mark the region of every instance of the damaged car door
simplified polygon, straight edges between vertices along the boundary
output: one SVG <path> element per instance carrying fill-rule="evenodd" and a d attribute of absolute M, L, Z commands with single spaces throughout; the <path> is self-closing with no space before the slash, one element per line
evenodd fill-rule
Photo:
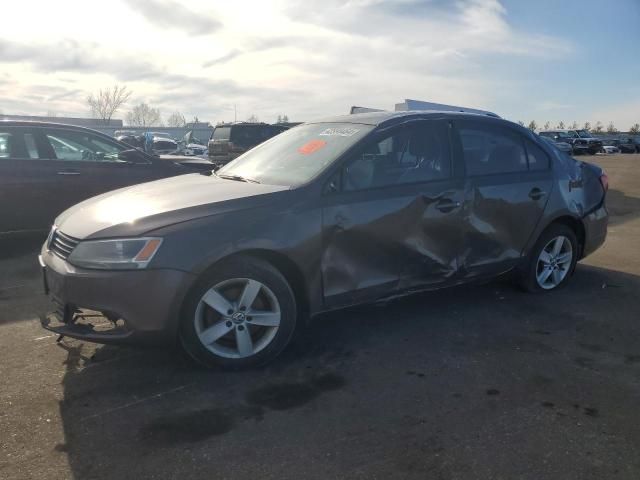
<path fill-rule="evenodd" d="M 467 180 L 465 204 L 466 214 L 464 218 L 464 245 L 460 258 L 461 276 L 472 277 L 498 274 L 507 271 L 520 261 L 523 250 L 543 214 L 553 183 L 549 156 L 535 143 L 518 132 L 502 124 L 487 120 L 462 120 L 454 122 L 459 136 L 454 135 L 455 149 L 463 159 Z"/>
<path fill-rule="evenodd" d="M 349 304 L 389 295 L 397 291 L 447 283 L 454 279 L 457 269 L 457 256 L 461 243 L 460 215 L 464 192 L 464 178 L 453 174 L 448 122 L 436 120 L 416 121 L 377 133 L 344 161 L 325 189 L 323 216 L 324 245 L 321 266 L 325 299 L 328 307 Z"/>

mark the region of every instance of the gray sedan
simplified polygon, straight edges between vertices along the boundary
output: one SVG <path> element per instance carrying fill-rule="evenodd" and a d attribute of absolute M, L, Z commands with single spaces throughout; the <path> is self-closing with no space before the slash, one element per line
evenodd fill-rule
<path fill-rule="evenodd" d="M 523 289 L 544 294 L 568 283 L 577 261 L 596 250 L 605 240 L 608 216 L 604 201 L 609 181 L 601 168 L 572 159 L 516 124 L 486 115 L 448 112 L 380 112 L 331 118 L 296 126 L 246 153 L 215 173 L 191 174 L 121 189 L 84 201 L 58 216 L 40 255 L 46 288 L 56 308 L 41 318 L 44 327 L 60 334 L 102 343 L 177 342 L 204 365 L 236 368 L 262 364 L 277 356 L 309 318 L 321 312 L 419 291 L 437 289 L 512 272 Z"/>

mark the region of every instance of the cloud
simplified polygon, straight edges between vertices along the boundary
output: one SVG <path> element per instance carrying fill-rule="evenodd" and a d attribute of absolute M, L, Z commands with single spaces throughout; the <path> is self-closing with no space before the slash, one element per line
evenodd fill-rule
<path fill-rule="evenodd" d="M 47 101 L 61 105 L 57 110 L 86 113 L 85 94 L 120 82 L 134 91 L 131 103 L 146 101 L 164 112 L 175 111 L 213 121 L 233 118 L 229 105 L 237 105 L 239 119 L 254 114 L 268 121 L 285 112 L 290 118 L 303 120 L 347 111 L 352 104 L 388 107 L 405 98 L 416 98 L 499 111 L 515 110 L 514 115 L 524 119 L 523 105 L 529 105 L 529 115 L 541 108 L 558 108 L 551 101 L 557 93 L 533 85 L 536 79 L 522 72 L 523 64 L 536 71 L 565 62 L 574 45 L 562 37 L 563 31 L 552 37 L 515 27 L 509 12 L 498 0 L 325 0 L 321 3 L 304 0 L 280 0 L 276 2 L 232 1 L 219 8 L 219 15 L 212 12 L 209 0 L 112 0 L 114 7 L 104 13 L 106 23 L 118 22 L 118 35 L 106 36 L 86 21 L 86 11 L 69 9 L 73 0 L 59 0 L 60 6 L 44 3 L 51 15 L 60 10 L 67 12 L 62 25 L 41 20 L 29 30 L 3 31 L 0 40 L 0 70 L 11 72 L 15 84 L 5 87 L 0 73 L 0 99 L 10 95 L 16 103 L 0 105 L 2 109 L 43 110 Z M 65 89 L 47 92 L 34 87 L 48 83 Z M 13 24 L 10 13 L 4 24 Z"/>
<path fill-rule="evenodd" d="M 206 35 L 214 33 L 222 27 L 222 23 L 216 19 L 204 13 L 199 13 L 190 9 L 181 2 L 177 2 L 172 0 L 126 0 L 126 3 L 135 11 L 144 17 L 147 21 L 156 26 L 162 28 L 168 28 L 180 30 L 195 36 Z"/>
<path fill-rule="evenodd" d="M 202 67 L 205 68 L 226 63 L 241 55 L 244 51 L 237 49 L 235 49 L 230 51 L 226 54 L 220 57 L 207 61 L 202 64 Z"/>

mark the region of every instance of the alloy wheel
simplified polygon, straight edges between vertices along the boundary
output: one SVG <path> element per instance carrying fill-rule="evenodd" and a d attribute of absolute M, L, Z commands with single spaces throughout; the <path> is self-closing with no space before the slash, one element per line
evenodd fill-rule
<path fill-rule="evenodd" d="M 199 302 L 194 315 L 195 330 L 202 345 L 216 355 L 226 358 L 245 358 L 256 354 L 268 346 L 277 334 L 281 319 L 280 305 L 274 293 L 264 284 L 256 280 L 245 278 L 234 278 L 218 283 L 204 293 Z"/>
<path fill-rule="evenodd" d="M 549 241 L 541 251 L 538 258 L 536 266 L 536 279 L 538 284 L 542 289 L 549 290 L 558 286 L 565 278 L 571 268 L 573 257 L 573 248 L 570 239 L 565 236 L 561 235 Z"/>

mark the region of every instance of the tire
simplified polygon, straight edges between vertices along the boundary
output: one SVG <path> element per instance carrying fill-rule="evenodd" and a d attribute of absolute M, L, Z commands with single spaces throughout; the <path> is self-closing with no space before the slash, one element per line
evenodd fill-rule
<path fill-rule="evenodd" d="M 518 282 L 524 290 L 534 293 L 541 293 L 553 291 L 563 287 L 567 284 L 575 269 L 579 252 L 579 246 L 575 232 L 566 225 L 558 224 L 553 224 L 542 233 L 526 260 L 523 268 L 518 276 Z M 558 246 L 557 242 L 559 238 L 563 239 L 559 253 L 555 255 L 554 247 Z M 547 258 L 546 268 L 542 250 L 553 256 Z M 565 255 L 570 252 L 571 256 L 568 262 Z M 539 281 L 547 276 L 543 283 Z"/>
<path fill-rule="evenodd" d="M 239 256 L 222 262 L 204 274 L 188 294 L 183 305 L 179 334 L 181 344 L 188 354 L 198 362 L 209 368 L 241 369 L 263 365 L 274 359 L 289 343 L 296 329 L 297 319 L 297 309 L 295 297 L 289 284 L 282 274 L 269 263 L 256 258 Z"/>

